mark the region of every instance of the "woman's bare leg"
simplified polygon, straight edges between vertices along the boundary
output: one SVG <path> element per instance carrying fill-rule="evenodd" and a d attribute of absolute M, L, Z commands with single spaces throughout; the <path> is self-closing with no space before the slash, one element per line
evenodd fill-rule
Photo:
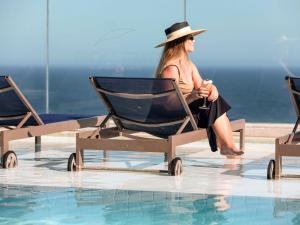
<path fill-rule="evenodd" d="M 223 115 L 218 118 L 217 119 L 213 125 L 213 128 L 218 138 L 221 145 L 221 153 L 223 153 L 226 155 L 239 155 L 243 153 L 243 152 L 238 149 L 235 145 L 234 143 L 232 131 L 230 123 L 226 113 L 223 114 Z"/>
<path fill-rule="evenodd" d="M 233 141 L 232 130 L 227 116 L 225 112 L 223 115 L 218 118 L 217 119 L 213 125 L 213 128 L 217 135 L 219 139 L 221 147 L 223 147 L 236 148 Z"/>

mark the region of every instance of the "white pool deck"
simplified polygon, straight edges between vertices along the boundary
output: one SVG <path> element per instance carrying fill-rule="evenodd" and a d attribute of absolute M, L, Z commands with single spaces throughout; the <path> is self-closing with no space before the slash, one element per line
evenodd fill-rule
<path fill-rule="evenodd" d="M 30 138 L 11 142 L 10 148 L 17 153 L 19 165 L 13 169 L 0 169 L 0 185 L 22 185 L 70 187 L 105 189 L 117 189 L 174 192 L 209 194 L 229 196 L 235 195 L 240 196 L 249 196 L 295 198 L 300 199 L 300 178 L 285 178 L 278 180 L 266 180 L 266 171 L 269 160 L 274 158 L 274 136 L 290 133 L 293 124 L 246 124 L 246 151 L 242 159 L 227 159 L 219 154 L 210 151 L 207 140 L 184 145 L 177 148 L 177 155 L 183 159 L 183 175 L 174 177 L 161 173 L 137 172 L 106 171 L 92 171 L 68 172 L 66 168 L 69 155 L 75 151 L 75 140 L 74 133 L 65 133 L 46 136 L 42 137 L 42 152 L 34 154 L 34 140 Z M 101 164 L 107 166 L 114 166 L 130 168 L 166 168 L 162 154 L 133 152 L 109 152 L 109 159 L 105 163 L 102 158 L 102 151 L 90 151 L 87 155 L 87 161 L 94 165 Z M 300 158 L 283 158 L 283 173 L 300 174 Z"/>

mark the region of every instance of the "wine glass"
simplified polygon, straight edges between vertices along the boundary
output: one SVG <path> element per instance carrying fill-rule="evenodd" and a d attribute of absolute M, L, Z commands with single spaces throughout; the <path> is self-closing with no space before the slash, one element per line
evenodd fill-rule
<path fill-rule="evenodd" d="M 212 80 L 203 80 L 201 85 L 204 89 L 205 87 L 209 93 L 207 94 L 210 95 L 212 88 L 212 82 L 213 84 Z M 203 105 L 198 108 L 200 109 L 209 109 L 209 107 L 207 105 L 207 97 L 204 97 L 203 100 Z"/>

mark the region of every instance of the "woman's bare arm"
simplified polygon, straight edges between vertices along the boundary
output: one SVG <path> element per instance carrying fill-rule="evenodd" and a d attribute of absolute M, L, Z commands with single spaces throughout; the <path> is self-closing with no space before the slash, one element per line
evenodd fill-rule
<path fill-rule="evenodd" d="M 202 82 L 202 78 L 196 66 L 191 62 L 192 70 L 192 78 L 194 85 L 194 89 L 200 89 Z"/>

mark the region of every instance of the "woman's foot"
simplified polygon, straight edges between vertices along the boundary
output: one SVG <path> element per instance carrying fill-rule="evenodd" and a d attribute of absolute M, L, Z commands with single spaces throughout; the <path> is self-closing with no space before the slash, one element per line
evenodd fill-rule
<path fill-rule="evenodd" d="M 222 156 L 223 155 L 226 155 L 227 157 L 230 156 L 239 156 L 243 154 L 244 154 L 244 152 L 240 150 L 234 150 L 230 148 L 222 148 L 220 152 Z"/>

